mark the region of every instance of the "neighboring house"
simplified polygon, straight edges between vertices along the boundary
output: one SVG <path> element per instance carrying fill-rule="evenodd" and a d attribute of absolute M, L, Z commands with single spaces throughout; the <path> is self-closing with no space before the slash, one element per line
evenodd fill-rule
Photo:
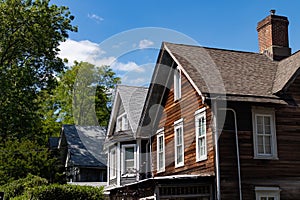
<path fill-rule="evenodd" d="M 197 199 L 201 200 L 216 199 L 272 200 L 287 199 L 300 199 L 300 76 L 300 51 L 291 55 L 288 40 L 288 18 L 276 15 L 273 10 L 270 15 L 260 22 L 257 27 L 260 49 L 259 53 L 246 52 L 167 43 L 163 42 L 148 92 L 139 125 L 148 129 L 137 129 L 137 135 L 148 135 L 151 143 L 151 178 L 131 183 L 110 191 L 110 199 Z M 120 144 L 116 149 L 121 149 Z"/>
<path fill-rule="evenodd" d="M 87 126 L 67 125 L 63 125 L 60 138 L 59 145 L 58 147 L 61 153 L 61 159 L 65 166 L 66 170 L 67 182 L 107 182 L 107 155 L 103 151 L 103 145 L 105 140 L 106 132 L 106 128 L 97 126 Z"/>
<path fill-rule="evenodd" d="M 113 107 L 109 123 L 105 145 L 108 152 L 108 185 L 107 190 L 111 191 L 123 185 L 139 181 L 148 177 L 148 172 L 150 172 L 150 156 L 145 152 L 149 152 L 150 144 L 148 136 L 144 138 L 136 134 L 139 127 L 138 126 L 148 89 L 144 87 L 138 87 L 119 85 L 116 87 L 114 99 Z"/>

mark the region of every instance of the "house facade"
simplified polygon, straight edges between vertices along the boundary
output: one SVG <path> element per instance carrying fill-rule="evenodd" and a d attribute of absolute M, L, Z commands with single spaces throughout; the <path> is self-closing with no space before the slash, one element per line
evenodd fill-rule
<path fill-rule="evenodd" d="M 299 106 L 300 82 L 300 52 L 291 54 L 288 39 L 288 18 L 276 15 L 274 10 L 270 15 L 258 23 L 257 27 L 260 49 L 259 53 L 247 52 L 203 47 L 168 43 L 163 42 L 139 122 L 141 128 L 137 129 L 137 135 L 148 135 L 151 146 L 149 150 L 150 157 L 151 177 L 126 184 L 119 188 L 122 194 L 111 193 L 110 198 L 115 199 L 123 198 L 136 199 L 197 199 L 201 200 L 214 199 L 274 200 L 285 199 L 298 199 L 300 195 L 300 134 L 300 110 Z"/>
<path fill-rule="evenodd" d="M 149 154 L 146 154 L 147 150 L 149 153 L 150 143 L 148 137 L 142 137 L 137 135 L 138 124 L 140 119 L 142 110 L 148 89 L 144 87 L 138 87 L 118 85 L 115 91 L 114 101 L 106 138 L 105 147 L 108 154 L 108 182 L 107 191 L 117 196 L 122 196 L 124 192 L 118 189 L 124 185 L 136 182 L 149 177 L 150 167 L 149 169 L 150 158 Z"/>

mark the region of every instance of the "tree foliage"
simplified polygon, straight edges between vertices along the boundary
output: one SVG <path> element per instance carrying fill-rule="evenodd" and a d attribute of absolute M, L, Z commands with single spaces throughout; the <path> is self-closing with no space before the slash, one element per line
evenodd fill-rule
<path fill-rule="evenodd" d="M 64 62 L 57 56 L 59 43 L 66 40 L 69 31 L 75 31 L 78 29 L 70 24 L 73 19 L 67 7 L 59 7 L 55 5 L 50 5 L 48 0 L 0 0 L 0 39 L 0 111 L 1 115 L 0 120 L 0 136 L 5 140 L 9 138 L 21 138 L 26 137 L 32 139 L 40 132 L 40 117 L 37 112 L 39 105 L 38 97 L 40 92 L 44 90 L 49 90 L 55 87 L 56 81 L 56 74 L 64 70 Z"/>
<path fill-rule="evenodd" d="M 118 78 L 109 66 L 105 66 L 97 67 L 89 63 L 83 62 L 75 63 L 75 64 L 72 68 L 60 74 L 58 78 L 59 79 L 58 86 L 49 94 L 44 97 L 45 101 L 42 112 L 45 113 L 44 122 L 44 131 L 51 134 L 59 133 L 59 129 L 62 124 L 94 125 L 107 126 L 110 114 L 110 110 L 111 92 L 116 84 L 120 83 L 120 78 Z"/>
<path fill-rule="evenodd" d="M 25 177 L 30 173 L 36 175 L 49 179 L 53 172 L 52 171 L 54 168 L 56 163 L 56 159 L 52 158 L 47 148 L 39 145 L 32 141 L 23 139 L 22 141 L 10 140 L 5 143 L 0 144 L 0 185 L 6 183 L 10 182 L 10 181 Z"/>

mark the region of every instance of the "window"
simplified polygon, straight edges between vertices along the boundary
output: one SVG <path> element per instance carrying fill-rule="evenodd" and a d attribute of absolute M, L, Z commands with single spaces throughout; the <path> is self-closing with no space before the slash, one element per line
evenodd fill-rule
<path fill-rule="evenodd" d="M 254 158 L 261 159 L 277 159 L 277 145 L 276 140 L 275 119 L 275 113 L 273 109 L 259 108 L 254 108 L 253 110 L 252 108 L 253 118 L 253 127 L 254 137 L 253 135 L 254 143 Z"/>
<path fill-rule="evenodd" d="M 175 101 L 181 98 L 181 73 L 180 69 L 177 68 L 179 67 L 177 67 L 174 72 L 174 101 Z"/>
<path fill-rule="evenodd" d="M 162 129 L 158 131 L 157 140 L 157 172 L 161 172 L 165 171 L 165 149 L 164 138 L 164 134 L 163 129 Z"/>
<path fill-rule="evenodd" d="M 116 148 L 112 148 L 109 155 L 110 155 L 109 159 L 110 163 L 110 179 L 112 179 L 116 178 L 116 169 L 117 171 L 116 163 L 117 159 L 115 158 L 117 158 L 116 153 Z"/>
<path fill-rule="evenodd" d="M 257 200 L 280 200 L 280 189 L 277 187 L 255 187 L 256 199 Z"/>
<path fill-rule="evenodd" d="M 117 131 L 121 131 L 128 130 L 129 126 L 128 128 L 128 121 L 127 116 L 125 113 L 121 115 L 117 118 Z"/>
<path fill-rule="evenodd" d="M 131 144 L 129 145 L 123 145 L 122 148 L 122 159 L 123 163 L 122 170 L 122 175 L 127 175 L 125 176 L 131 175 L 135 175 L 136 173 L 136 167 L 135 163 L 136 157 L 136 146 L 135 144 Z"/>
<path fill-rule="evenodd" d="M 204 108 L 197 110 L 195 113 L 195 124 L 196 142 L 196 161 L 201 161 L 207 159 L 207 153 L 206 134 L 206 115 L 205 108 Z"/>
<path fill-rule="evenodd" d="M 174 123 L 175 141 L 175 167 L 180 167 L 184 165 L 184 143 L 183 126 L 183 119 L 180 119 Z"/>

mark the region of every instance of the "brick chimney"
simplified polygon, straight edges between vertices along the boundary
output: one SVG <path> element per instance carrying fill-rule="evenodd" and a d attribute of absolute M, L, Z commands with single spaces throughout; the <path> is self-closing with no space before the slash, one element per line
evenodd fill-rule
<path fill-rule="evenodd" d="M 270 12 L 271 14 L 258 23 L 257 27 L 259 43 L 259 49 L 260 53 L 264 53 L 274 60 L 281 60 L 291 55 L 291 49 L 289 48 L 288 33 L 288 28 L 289 22 L 287 18 L 287 17 L 275 15 L 275 10 L 271 10 Z"/>

